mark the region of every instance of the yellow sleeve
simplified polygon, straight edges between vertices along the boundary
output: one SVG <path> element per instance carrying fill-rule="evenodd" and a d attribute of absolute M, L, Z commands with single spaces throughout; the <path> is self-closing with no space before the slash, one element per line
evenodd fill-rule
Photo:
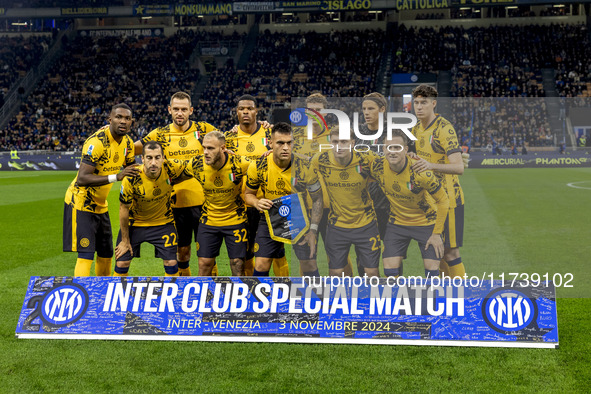
<path fill-rule="evenodd" d="M 240 164 L 242 171 L 242 172 L 246 177 L 251 162 L 247 157 L 240 157 Z"/>
<path fill-rule="evenodd" d="M 135 150 L 134 143 L 131 137 L 127 136 L 127 143 L 126 152 L 125 165 L 127 166 L 135 163 Z"/>
<path fill-rule="evenodd" d="M 435 177 L 432 171 L 426 171 L 419 175 L 420 185 L 432 195 L 435 200 L 437 215 L 433 232 L 435 234 L 442 234 L 450 206 L 448 197 L 446 192 L 438 178 Z"/>
<path fill-rule="evenodd" d="M 235 133 L 230 130 L 225 132 L 224 135 L 226 139 L 226 147 L 227 149 L 233 151 L 235 154 L 237 149 L 235 140 L 236 136 L 236 133 Z"/>
<path fill-rule="evenodd" d="M 98 138 L 93 137 L 84 142 L 82 153 L 81 162 L 90 165 L 94 167 L 99 164 L 100 160 L 104 153 L 104 147 Z"/>
<path fill-rule="evenodd" d="M 378 180 L 381 174 L 379 174 L 376 167 L 377 167 L 376 163 L 378 162 L 374 161 L 373 161 L 370 166 L 370 175 L 372 179 L 377 180 Z"/>
<path fill-rule="evenodd" d="M 457 152 L 461 152 L 461 148 L 459 144 L 456 132 L 452 125 L 449 124 L 444 127 L 440 129 L 436 129 L 434 133 L 434 137 L 439 143 L 447 156 L 453 153 Z"/>
<path fill-rule="evenodd" d="M 121 203 L 129 205 L 133 202 L 133 189 L 131 185 L 130 179 L 129 177 L 125 177 L 122 182 L 120 190 L 120 194 L 119 199 Z"/>
<path fill-rule="evenodd" d="M 149 141 L 156 141 L 160 142 L 158 138 L 158 133 L 159 129 L 157 128 L 150 132 L 145 136 L 141 139 L 142 145 L 144 145 Z"/>
<path fill-rule="evenodd" d="M 166 159 L 164 162 L 164 167 L 165 167 L 169 177 L 172 179 L 178 178 L 180 176 L 185 172 L 186 172 L 186 168 L 189 161 L 180 160 L 176 159 Z"/>
<path fill-rule="evenodd" d="M 197 122 L 196 124 L 198 133 L 200 138 L 202 138 L 208 133 L 212 131 L 219 131 L 216 127 L 206 122 Z"/>
<path fill-rule="evenodd" d="M 248 167 L 247 169 L 246 186 L 251 189 L 254 190 L 258 190 L 261 185 L 261 180 L 260 182 L 257 166 L 258 160 L 255 160 L 250 162 Z"/>

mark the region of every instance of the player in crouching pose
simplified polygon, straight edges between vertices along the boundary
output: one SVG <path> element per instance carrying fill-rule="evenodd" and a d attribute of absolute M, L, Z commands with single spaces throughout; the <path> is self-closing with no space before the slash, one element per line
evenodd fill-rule
<path fill-rule="evenodd" d="M 140 257 L 140 245 L 145 241 L 155 246 L 155 257 L 163 259 L 166 276 L 178 276 L 178 265 L 176 260 L 177 242 L 177 236 L 171 204 L 171 195 L 173 191 L 173 182 L 189 178 L 184 172 L 183 162 L 176 160 L 165 160 L 162 147 L 158 142 L 150 141 L 143 145 L 142 165 L 138 176 L 125 178 L 122 183 L 120 195 L 120 231 L 117 239 L 115 276 L 127 276 L 132 257 Z"/>
<path fill-rule="evenodd" d="M 430 171 L 418 172 L 411 167 L 417 161 L 407 158 L 408 146 L 406 137 L 400 130 L 394 130 L 391 139 L 385 142 L 385 157 L 376 158 L 371 166 L 371 175 L 377 182 L 390 202 L 390 212 L 385 234 L 383 258 L 385 275 L 396 277 L 400 275 L 400 268 L 402 261 L 406 256 L 409 243 L 414 239 L 418 242 L 424 262 L 426 278 L 439 275 L 439 264 L 444 252 L 444 244 L 441 236 L 449 206 L 448 197 L 437 177 Z"/>

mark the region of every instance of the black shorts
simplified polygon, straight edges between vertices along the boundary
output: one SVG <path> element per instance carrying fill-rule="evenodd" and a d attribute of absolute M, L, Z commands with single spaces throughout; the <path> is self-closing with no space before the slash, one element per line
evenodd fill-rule
<path fill-rule="evenodd" d="M 63 252 L 96 253 L 100 257 L 109 258 L 113 256 L 113 250 L 112 233 L 110 219 L 108 212 L 100 214 L 77 210 L 70 204 L 64 203 L 63 228 Z"/>
<path fill-rule="evenodd" d="M 174 224 L 170 223 L 165 225 L 144 227 L 142 226 L 130 226 L 129 229 L 130 242 L 133 250 L 133 257 L 128 251 L 116 261 L 129 261 L 133 258 L 140 257 L 140 246 L 143 242 L 147 242 L 155 246 L 155 257 L 165 260 L 176 260 L 177 244 L 177 233 Z M 117 245 L 121 240 L 121 233 L 120 230 L 117 239 Z"/>
<path fill-rule="evenodd" d="M 444 240 L 444 246 L 447 248 L 451 248 L 462 247 L 463 243 L 464 221 L 464 204 L 449 209 L 447 218 L 445 223 L 443 236 Z"/>
<path fill-rule="evenodd" d="M 384 240 L 384 246 L 383 258 L 394 257 L 400 256 L 406 258 L 408 247 L 412 239 L 417 240 L 421 253 L 423 259 L 439 260 L 436 255 L 434 248 L 431 246 L 425 251 L 425 246 L 433 231 L 434 225 L 426 226 L 405 226 L 388 223 Z"/>
<path fill-rule="evenodd" d="M 350 246 L 354 244 L 358 263 L 365 268 L 378 268 L 381 250 L 380 238 L 376 221 L 374 221 L 369 224 L 360 228 L 345 228 L 339 227 L 329 224 L 327 230 L 325 248 L 329 263 L 329 269 L 341 269 L 346 267 L 348 263 L 348 257 Z"/>
<path fill-rule="evenodd" d="M 269 230 L 265 217 L 262 214 L 261 216 L 257 230 L 254 246 L 254 256 L 264 258 L 281 258 L 285 256 L 285 249 L 283 243 L 272 239 Z"/>
<path fill-rule="evenodd" d="M 254 252 L 255 244 L 255 240 L 257 233 L 260 219 L 262 215 L 260 213 L 256 208 L 252 207 L 247 207 L 246 211 L 247 219 L 247 234 L 248 240 L 246 260 L 252 259 L 255 255 Z"/>
<path fill-rule="evenodd" d="M 247 234 L 245 222 L 240 224 L 229 226 L 212 226 L 201 223 L 197 238 L 197 256 L 205 258 L 214 258 L 218 256 L 223 239 L 225 241 L 229 259 L 245 259 L 247 247 Z"/>
<path fill-rule="evenodd" d="M 173 214 L 178 235 L 178 246 L 181 247 L 190 246 L 193 240 L 197 240 L 198 229 L 201 216 L 201 206 L 192 206 L 194 207 L 173 208 Z"/>

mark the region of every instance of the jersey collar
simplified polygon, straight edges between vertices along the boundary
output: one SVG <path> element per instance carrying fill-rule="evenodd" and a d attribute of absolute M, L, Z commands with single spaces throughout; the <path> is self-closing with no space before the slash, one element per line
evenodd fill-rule
<path fill-rule="evenodd" d="M 399 175 L 403 173 L 407 167 L 408 165 L 408 161 L 409 163 L 408 157 L 405 156 L 405 163 L 403 167 L 400 172 L 397 172 L 395 171 L 397 175 Z"/>
<path fill-rule="evenodd" d="M 186 131 L 184 131 L 180 128 L 173 122 L 171 123 L 171 127 L 178 131 L 182 133 L 189 133 L 193 126 L 193 121 L 189 119 L 189 129 L 188 127 Z"/>
<path fill-rule="evenodd" d="M 243 130 L 242 130 L 241 126 L 238 126 L 239 132 L 246 135 L 251 136 L 255 135 L 262 127 L 263 126 L 259 123 L 257 123 L 257 127 L 255 131 L 251 134 L 248 133 Z"/>
<path fill-rule="evenodd" d="M 440 117 L 440 115 L 439 114 L 435 114 L 435 118 L 428 126 L 423 128 L 423 130 L 427 130 L 433 126 L 437 121 Z"/>

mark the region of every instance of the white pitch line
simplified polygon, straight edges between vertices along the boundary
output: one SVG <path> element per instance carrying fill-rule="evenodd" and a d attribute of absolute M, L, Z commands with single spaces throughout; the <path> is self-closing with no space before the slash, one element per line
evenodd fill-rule
<path fill-rule="evenodd" d="M 567 186 L 570 187 L 574 188 L 581 189 L 591 190 L 591 187 L 577 186 L 576 185 L 576 184 L 585 183 L 590 183 L 591 185 L 591 180 L 589 181 L 584 181 L 568 183 Z"/>

